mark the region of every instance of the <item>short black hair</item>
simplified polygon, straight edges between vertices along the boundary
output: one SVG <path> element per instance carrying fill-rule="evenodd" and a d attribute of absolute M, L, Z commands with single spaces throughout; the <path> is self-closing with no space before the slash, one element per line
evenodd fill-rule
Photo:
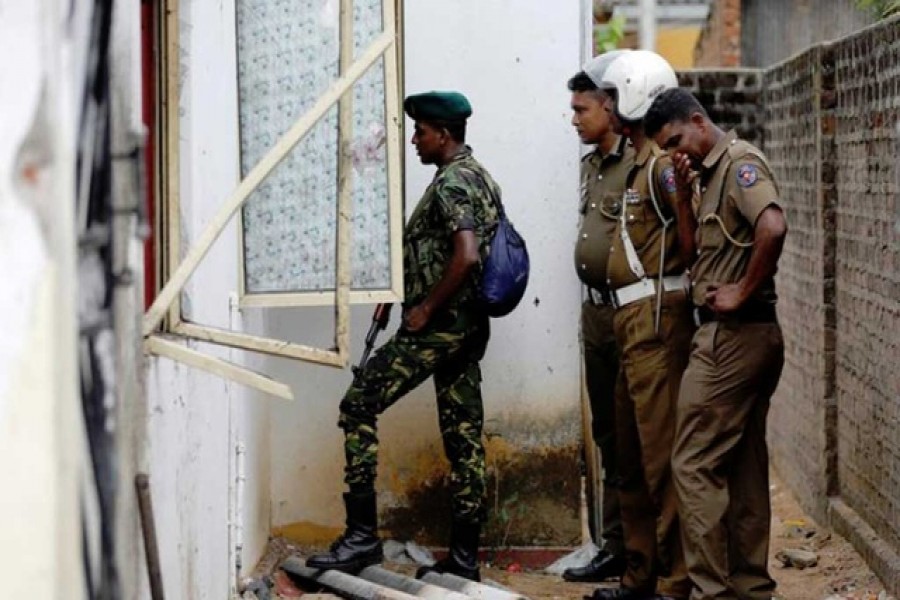
<path fill-rule="evenodd" d="M 648 110 L 644 118 L 644 133 L 649 137 L 655 136 L 666 124 L 678 121 L 683 122 L 688 121 L 693 113 L 697 112 L 708 118 L 707 112 L 694 95 L 686 89 L 680 88 L 673 88 L 664 91 L 657 96 Z"/>
<path fill-rule="evenodd" d="M 590 77 L 583 71 L 582 70 L 568 80 L 568 89 L 572 92 L 581 92 L 598 91 L 598 87 Z"/>
<path fill-rule="evenodd" d="M 574 93 L 593 93 L 601 101 L 607 98 L 614 99 L 611 89 L 600 89 L 591 78 L 587 75 L 585 71 L 581 71 L 570 78 L 567 85 L 569 90 Z"/>
<path fill-rule="evenodd" d="M 446 129 L 452 139 L 456 142 L 461 143 L 465 143 L 467 120 L 454 120 L 450 121 L 440 120 L 422 120 L 437 130 Z"/>

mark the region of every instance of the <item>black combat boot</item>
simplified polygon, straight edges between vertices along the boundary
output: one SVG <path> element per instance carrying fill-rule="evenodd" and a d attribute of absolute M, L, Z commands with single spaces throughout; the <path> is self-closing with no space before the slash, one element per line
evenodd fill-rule
<path fill-rule="evenodd" d="M 383 559 L 382 543 L 377 534 L 377 513 L 375 492 L 361 493 L 345 493 L 343 497 L 346 509 L 346 530 L 331 546 L 329 552 L 312 556 L 305 562 L 308 567 L 325 570 L 331 569 L 353 574 L 370 565 L 381 563 Z"/>
<path fill-rule="evenodd" d="M 478 565 L 478 550 L 481 527 L 480 523 L 463 523 L 454 521 L 451 536 L 451 541 L 447 557 L 430 566 L 421 567 L 416 574 L 416 578 L 420 579 L 430 572 L 453 574 L 473 581 L 480 582 L 480 573 Z"/>

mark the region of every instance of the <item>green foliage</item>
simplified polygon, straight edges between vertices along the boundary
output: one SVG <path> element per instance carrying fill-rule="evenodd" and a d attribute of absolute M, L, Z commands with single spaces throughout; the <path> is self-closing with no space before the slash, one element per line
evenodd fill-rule
<path fill-rule="evenodd" d="M 878 18 L 886 18 L 894 14 L 900 13 L 900 0 L 856 0 L 856 4 L 858 8 L 868 11 Z"/>
<path fill-rule="evenodd" d="M 621 15 L 616 15 L 606 23 L 595 26 L 594 33 L 595 48 L 597 53 L 601 53 L 616 49 L 623 38 L 625 33 L 626 18 Z M 895 0 L 896 2 L 900 2 L 900 0 Z"/>

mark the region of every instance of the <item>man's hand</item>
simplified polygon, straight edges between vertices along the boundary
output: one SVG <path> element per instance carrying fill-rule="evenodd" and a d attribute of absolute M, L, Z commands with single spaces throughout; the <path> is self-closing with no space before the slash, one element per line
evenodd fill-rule
<path fill-rule="evenodd" d="M 748 299 L 742 286 L 736 283 L 719 286 L 711 286 L 706 293 L 705 299 L 708 307 L 717 313 L 729 313 L 738 310 L 744 303 Z"/>
<path fill-rule="evenodd" d="M 686 202 L 690 202 L 693 196 L 693 189 L 694 181 L 700 174 L 691 168 L 692 165 L 689 157 L 685 154 L 676 151 L 672 156 L 677 194 L 680 201 Z"/>
<path fill-rule="evenodd" d="M 420 332 L 428 323 L 432 314 L 432 310 L 430 306 L 426 301 L 407 310 L 404 315 L 403 320 L 404 329 L 412 333 Z"/>

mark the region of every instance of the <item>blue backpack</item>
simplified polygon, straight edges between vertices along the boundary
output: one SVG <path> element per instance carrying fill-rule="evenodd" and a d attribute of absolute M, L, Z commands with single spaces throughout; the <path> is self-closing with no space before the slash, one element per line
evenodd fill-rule
<path fill-rule="evenodd" d="M 528 282 L 530 263 L 525 242 L 508 219 L 502 204 L 498 197 L 496 201 L 499 211 L 499 221 L 489 245 L 489 252 L 483 263 L 480 291 L 481 300 L 487 314 L 492 317 L 500 317 L 509 314 L 520 302 L 525 292 Z"/>

